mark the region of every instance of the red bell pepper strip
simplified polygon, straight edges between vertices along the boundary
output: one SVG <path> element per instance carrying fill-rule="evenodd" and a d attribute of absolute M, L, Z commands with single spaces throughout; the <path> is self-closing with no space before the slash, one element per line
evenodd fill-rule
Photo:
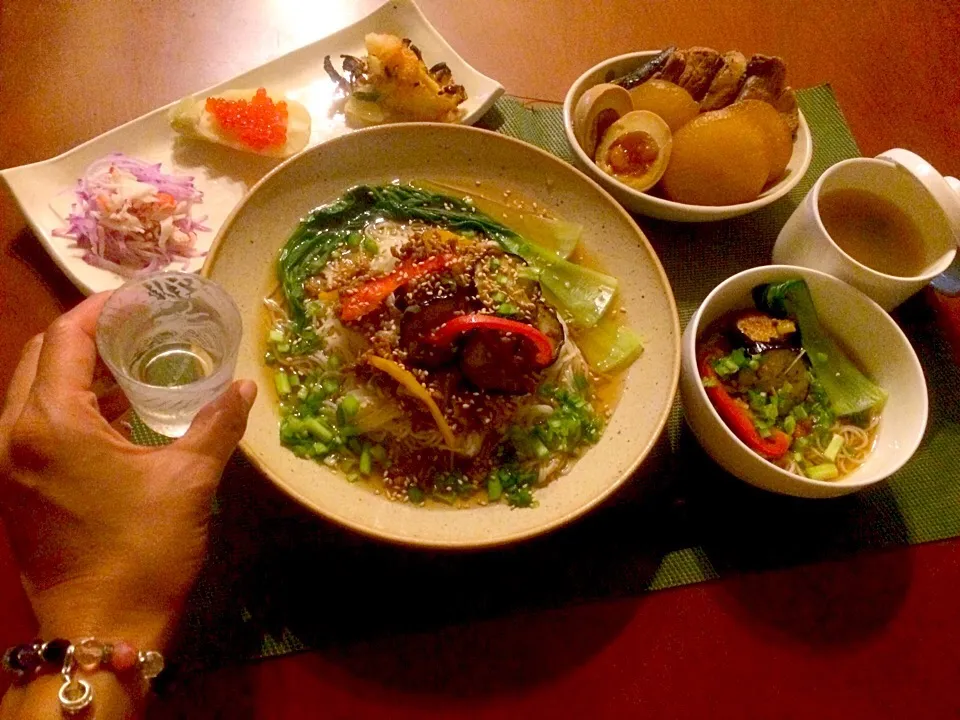
<path fill-rule="evenodd" d="M 705 384 L 705 391 L 720 416 L 737 437 L 751 449 L 765 458 L 772 460 L 779 459 L 788 451 L 792 441 L 792 437 L 778 428 L 773 428 L 770 437 L 764 438 L 759 434 L 749 410 L 741 406 L 727 391 L 721 383 L 711 364 L 712 356 L 703 356 L 700 362 L 701 379 L 712 382 Z"/>
<path fill-rule="evenodd" d="M 457 316 L 434 329 L 425 339 L 427 343 L 444 346 L 450 344 L 462 334 L 479 329 L 492 330 L 504 333 L 513 333 L 531 342 L 534 346 L 536 352 L 534 360 L 538 367 L 547 367 L 554 359 L 554 348 L 549 338 L 535 326 L 494 315 L 477 313 Z"/>
<path fill-rule="evenodd" d="M 420 278 L 437 272 L 447 267 L 455 259 L 453 254 L 443 254 L 420 261 L 404 261 L 391 273 L 370 280 L 356 289 L 344 294 L 341 299 L 340 318 L 344 321 L 354 321 L 377 309 L 389 295 L 401 287 Z"/>

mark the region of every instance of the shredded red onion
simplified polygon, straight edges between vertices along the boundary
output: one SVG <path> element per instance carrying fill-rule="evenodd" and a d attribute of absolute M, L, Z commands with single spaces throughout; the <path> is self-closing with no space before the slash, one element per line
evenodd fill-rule
<path fill-rule="evenodd" d="M 67 218 L 67 227 L 53 231 L 54 236 L 74 239 L 76 247 L 85 250 L 82 260 L 91 265 L 110 270 L 126 278 L 163 269 L 175 261 L 182 261 L 186 270 L 190 259 L 204 255 L 194 247 L 197 231 L 210 231 L 202 223 L 206 218 L 194 219 L 191 214 L 194 205 L 202 202 L 203 193 L 194 188 L 193 177 L 164 174 L 160 164 L 150 164 L 118 152 L 93 162 L 78 181 L 75 192 L 77 200 Z"/>

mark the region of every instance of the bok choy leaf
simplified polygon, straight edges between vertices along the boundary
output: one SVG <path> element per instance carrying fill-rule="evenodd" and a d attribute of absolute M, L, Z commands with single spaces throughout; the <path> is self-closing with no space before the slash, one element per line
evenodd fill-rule
<path fill-rule="evenodd" d="M 861 372 L 822 326 L 817 315 L 807 284 L 800 278 L 777 283 L 759 286 L 754 289 L 754 299 L 758 308 L 780 316 L 788 315 L 795 318 L 799 327 L 802 346 L 806 352 L 814 372 L 829 400 L 836 415 L 843 416 L 882 406 L 887 397 L 886 391 L 870 380 Z"/>

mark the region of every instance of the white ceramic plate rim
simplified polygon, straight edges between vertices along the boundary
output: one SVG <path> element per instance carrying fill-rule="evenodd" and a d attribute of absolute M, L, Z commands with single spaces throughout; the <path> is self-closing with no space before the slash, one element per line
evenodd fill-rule
<path fill-rule="evenodd" d="M 54 237 L 51 232 L 62 225 L 50 204 L 63 192 L 68 199 L 63 202 L 67 208 L 73 198 L 74 183 L 88 162 L 118 150 L 151 162 L 162 162 L 164 171 L 195 174 L 196 168 L 184 171 L 171 161 L 177 136 L 167 125 L 166 114 L 177 100 L 101 134 L 53 158 L 0 171 L 30 226 L 47 252 L 78 289 L 86 295 L 120 286 L 125 279 L 110 271 L 91 266 L 82 260 L 82 250 L 70 247 L 70 239 Z M 294 97 L 310 88 L 286 87 L 263 77 L 278 68 L 311 58 L 316 60 L 315 80 L 333 86 L 322 66 L 323 56 L 344 53 L 360 54 L 360 49 L 345 40 L 362 32 L 389 31 L 409 37 L 420 47 L 429 46 L 428 62 L 444 61 L 449 65 L 457 82 L 464 85 L 469 95 L 461 124 L 473 124 L 483 116 L 504 92 L 503 85 L 477 71 L 458 54 L 430 23 L 413 0 L 388 0 L 368 15 L 328 36 L 278 57 L 230 79 L 192 94 L 201 97 L 232 88 L 267 85 Z M 249 186 L 222 185 L 211 180 L 197 187 L 205 194 L 204 203 L 195 208 L 194 215 L 201 217 L 210 209 L 214 212 L 205 224 L 211 231 L 198 233 L 195 248 L 206 254 L 230 211 L 246 194 Z M 43 177 L 58 166 L 72 164 L 80 157 L 87 158 L 68 184 L 45 187 Z M 317 114 L 311 107 L 314 123 L 307 149 L 338 135 L 355 131 L 347 128 L 325 131 L 317 126 Z M 247 173 L 259 180 L 264 174 L 256 169 L 278 163 L 228 149 L 220 151 L 246 159 Z M 185 270 L 198 272 L 205 261 L 205 255 L 187 262 Z M 39 191 L 48 193 L 45 200 L 32 197 Z M 159 131 L 137 140 L 137 133 Z M 175 262 L 168 269 L 183 269 L 183 263 Z M 163 150 L 164 136 L 169 137 L 170 146 Z"/>
<path fill-rule="evenodd" d="M 701 220 L 723 219 L 736 215 L 740 215 L 765 206 L 780 198 L 796 186 L 807 171 L 812 160 L 812 137 L 805 117 L 799 109 L 799 127 L 794 152 L 801 151 L 801 160 L 796 172 L 768 189 L 753 201 L 731 205 L 717 206 L 696 205 L 680 203 L 637 191 L 611 176 L 604 175 L 604 179 L 626 194 L 653 206 L 671 210 L 677 213 L 687 213 Z M 606 59 L 596 64 L 580 75 L 567 92 L 563 106 L 563 122 L 565 135 L 572 150 L 584 164 L 599 173 L 603 173 L 580 147 L 572 128 L 573 96 L 574 90 L 582 85 L 588 77 L 602 67 L 623 61 L 649 59 L 659 54 L 660 50 L 627 53 Z"/>
<path fill-rule="evenodd" d="M 817 270 L 784 265 L 766 265 L 746 269 L 731 276 L 716 286 L 703 301 L 691 318 L 689 325 L 693 326 L 689 342 L 682 340 L 684 354 L 691 353 L 695 356 L 699 335 L 701 318 L 712 301 L 728 285 L 753 275 L 766 276 L 776 272 L 789 271 L 815 276 L 829 282 L 845 286 L 869 304 L 876 315 L 876 321 L 888 325 L 890 330 L 902 341 L 907 360 L 913 372 L 923 378 L 923 370 L 912 344 L 897 323 L 873 300 L 855 288 L 835 277 Z M 730 430 L 708 397 L 702 383 L 697 383 L 696 391 L 702 402 L 708 407 L 712 421 L 719 426 L 729 441 L 748 453 L 752 454 L 770 470 L 783 478 L 785 482 L 828 488 L 842 487 L 859 489 L 877 483 L 896 472 L 911 459 L 922 441 L 928 420 L 929 404 L 926 383 L 922 382 L 923 393 L 922 402 L 922 423 L 907 445 L 900 461 L 886 469 L 882 477 L 854 476 L 839 483 L 835 481 L 822 481 L 797 475 L 786 471 L 758 455 Z"/>
<path fill-rule="evenodd" d="M 318 505 L 315 501 L 288 485 L 269 465 L 246 439 L 241 440 L 239 447 L 261 473 L 285 494 L 312 511 L 368 537 L 405 546 L 452 550 L 481 549 L 504 546 L 551 532 L 584 515 L 601 503 L 631 478 L 650 453 L 662 434 L 675 404 L 679 383 L 681 363 L 681 329 L 673 290 L 662 264 L 645 235 L 636 222 L 608 192 L 586 175 L 554 155 L 520 140 L 479 128 L 461 128 L 466 131 L 488 135 L 502 142 L 513 144 L 527 152 L 539 154 L 564 171 L 574 173 L 598 190 L 613 211 L 630 225 L 649 252 L 659 280 L 667 291 L 666 296 L 672 320 L 672 328 L 675 338 L 670 359 L 673 369 L 666 391 L 670 399 L 659 412 L 649 439 L 637 452 L 620 476 L 587 501 L 541 524 L 484 540 L 435 540 L 370 526 L 357 522 L 349 516 Z M 315 147 L 287 160 L 263 177 L 234 209 L 224 222 L 211 247 L 208 260 L 200 273 L 210 277 L 226 236 L 244 207 L 261 187 L 266 185 L 289 165 L 303 158 L 306 153 L 318 151 Z M 389 131 L 387 125 L 356 131 L 360 133 L 377 133 Z M 429 123 L 398 123 L 388 127 L 423 126 L 429 131 Z"/>

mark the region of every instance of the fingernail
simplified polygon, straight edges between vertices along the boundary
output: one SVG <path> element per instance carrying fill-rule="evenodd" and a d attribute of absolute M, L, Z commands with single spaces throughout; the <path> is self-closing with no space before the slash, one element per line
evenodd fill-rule
<path fill-rule="evenodd" d="M 251 407 L 256 397 L 258 388 L 254 382 L 250 380 L 242 380 L 238 382 L 237 390 L 249 408 Z"/>

